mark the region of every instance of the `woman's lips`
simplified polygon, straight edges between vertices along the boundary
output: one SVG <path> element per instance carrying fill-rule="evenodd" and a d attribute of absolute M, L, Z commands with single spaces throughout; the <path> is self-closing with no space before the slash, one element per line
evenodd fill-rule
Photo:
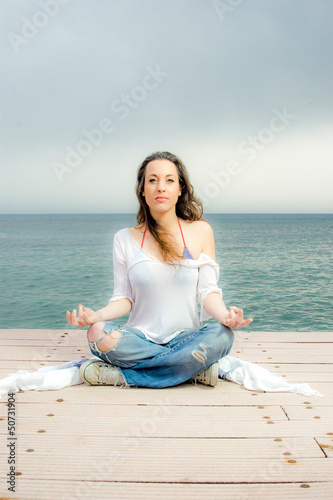
<path fill-rule="evenodd" d="M 165 201 L 168 199 L 165 197 L 156 197 L 156 199 L 155 197 L 156 201 Z"/>

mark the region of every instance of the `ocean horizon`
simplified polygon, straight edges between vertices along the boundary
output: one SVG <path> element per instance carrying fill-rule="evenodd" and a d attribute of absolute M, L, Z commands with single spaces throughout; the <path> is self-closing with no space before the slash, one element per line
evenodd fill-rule
<path fill-rule="evenodd" d="M 219 285 L 223 291 L 223 298 L 227 306 L 235 305 L 242 308 L 246 317 L 251 316 L 254 320 L 245 330 L 254 331 L 333 331 L 332 305 L 333 301 L 332 266 L 332 244 L 333 214 L 301 213 L 236 213 L 230 214 L 205 213 L 203 217 L 212 225 L 215 234 L 216 260 L 220 267 Z M 67 329 L 66 310 L 77 309 L 78 303 L 97 309 L 104 307 L 112 295 L 113 285 L 112 243 L 115 232 L 125 227 L 136 225 L 136 214 L 127 213 L 121 214 L 53 214 L 0 214 L 1 275 L 0 282 L 0 328 L 18 328 Z M 128 315 L 118 320 L 122 324 L 127 321 Z"/>

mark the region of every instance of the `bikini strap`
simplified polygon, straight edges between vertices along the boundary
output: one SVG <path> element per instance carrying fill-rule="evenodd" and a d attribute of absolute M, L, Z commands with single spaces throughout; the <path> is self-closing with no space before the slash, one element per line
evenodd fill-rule
<path fill-rule="evenodd" d="M 184 238 L 182 229 L 180 224 L 179 219 L 177 219 L 178 221 L 179 226 L 181 233 L 185 249 L 186 247 L 187 249 L 186 245 L 185 240 Z M 143 245 L 144 241 L 147 228 L 146 226 L 144 233 L 143 232 L 143 236 L 141 246 L 142 249 L 143 247 Z"/>
<path fill-rule="evenodd" d="M 143 247 L 143 245 L 146 232 L 147 228 L 146 226 L 144 233 L 143 232 L 143 236 L 141 246 L 142 249 Z"/>
<path fill-rule="evenodd" d="M 184 245 L 185 249 L 186 247 L 185 239 L 184 238 L 182 229 L 180 223 L 178 218 L 178 222 L 180 229 Z"/>

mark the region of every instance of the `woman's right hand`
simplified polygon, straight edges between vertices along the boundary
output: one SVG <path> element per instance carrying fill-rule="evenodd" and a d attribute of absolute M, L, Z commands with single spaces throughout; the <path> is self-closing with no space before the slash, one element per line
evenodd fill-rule
<path fill-rule="evenodd" d="M 77 317 L 77 311 L 74 309 L 71 314 L 68 310 L 66 313 L 67 322 L 73 325 L 74 326 L 78 326 L 83 327 L 88 326 L 96 322 L 97 320 L 97 316 L 96 312 L 89 308 L 85 307 L 81 304 L 79 304 L 79 314 Z"/>

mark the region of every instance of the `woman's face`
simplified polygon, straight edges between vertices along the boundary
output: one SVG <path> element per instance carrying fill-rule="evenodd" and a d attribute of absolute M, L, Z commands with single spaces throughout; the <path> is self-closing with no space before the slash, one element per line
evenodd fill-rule
<path fill-rule="evenodd" d="M 173 162 L 166 159 L 158 159 L 147 163 L 145 175 L 144 190 L 142 193 L 151 211 L 164 212 L 174 208 L 181 193 L 178 174 L 176 167 Z"/>

